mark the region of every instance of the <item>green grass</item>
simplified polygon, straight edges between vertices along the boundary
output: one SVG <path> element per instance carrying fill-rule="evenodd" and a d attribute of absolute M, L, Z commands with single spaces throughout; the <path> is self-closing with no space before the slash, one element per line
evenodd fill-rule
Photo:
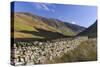
<path fill-rule="evenodd" d="M 47 62 L 50 63 L 61 63 L 70 62 L 74 62 L 87 61 L 93 61 L 97 60 L 97 51 L 96 40 L 89 39 L 89 40 L 82 42 L 77 48 L 73 50 L 68 52 L 69 53 L 65 53 L 61 58 L 58 57 L 54 58 L 54 60 Z"/>
<path fill-rule="evenodd" d="M 35 31 L 35 32 L 40 32 L 37 29 L 42 29 L 47 31 L 51 31 L 51 32 L 57 32 L 63 35 L 66 35 L 66 36 L 73 36 L 75 33 L 73 33 L 73 31 L 71 31 L 71 30 L 66 28 L 65 30 L 64 29 L 63 30 L 61 29 L 61 30 L 49 25 L 45 23 L 44 23 L 44 21 L 42 21 L 43 20 L 37 17 L 37 18 L 35 18 L 26 14 L 24 14 L 23 13 L 21 14 L 21 13 L 16 13 L 14 14 L 14 21 L 12 23 L 14 23 L 14 31 L 17 31 L 18 32 L 21 33 L 20 31 L 33 31 L 34 32 Z M 26 35 L 27 38 L 28 36 L 30 37 L 30 36 L 34 38 L 35 37 L 36 38 L 36 37 L 41 37 L 34 34 L 33 34 L 34 36 L 28 34 L 28 36 Z M 20 37 L 19 35 L 16 34 L 15 36 L 18 36 L 15 38 Z M 25 35 L 21 34 L 21 38 L 22 36 L 25 36 Z M 49 37 L 51 37 L 50 35 Z M 37 21 L 36 20 L 37 20 Z M 16 32 L 15 33 L 16 33 Z M 45 33 L 45 32 L 44 32 Z M 25 34 L 26 34 L 26 33 Z M 35 37 L 36 36 L 36 37 Z M 43 37 L 43 36 L 42 36 Z M 24 37 L 23 38 L 24 38 Z"/>
<path fill-rule="evenodd" d="M 43 29 L 43 30 L 47 30 L 52 32 L 59 32 L 59 33 L 62 33 L 58 30 L 50 26 L 45 24 L 45 23 L 43 23 L 42 21 L 40 21 L 40 19 L 36 19 L 31 17 L 31 16 L 23 15 L 23 14 L 18 14 L 17 15 L 15 13 L 14 22 L 11 23 L 14 23 L 14 31 L 16 31 L 19 32 L 21 35 L 20 35 L 19 34 L 17 35 L 17 34 L 15 36 L 17 38 L 17 37 L 19 38 L 20 36 L 21 38 L 27 37 L 27 38 L 30 38 L 31 37 L 31 38 L 44 38 L 43 36 L 41 37 L 41 36 L 38 36 L 34 34 L 31 35 L 31 34 L 27 34 L 26 32 L 25 35 L 19 31 L 33 31 L 34 32 L 35 31 L 35 32 L 40 32 L 37 30 L 37 28 Z M 38 22 L 35 21 L 35 20 L 38 20 Z M 21 16 L 20 18 L 19 16 Z M 49 37 L 51 37 L 50 35 Z M 18 15 L 20 15 L 18 16 Z M 41 24 L 43 24 L 41 25 Z M 28 37 L 28 36 L 30 36 Z M 15 33 L 16 33 L 16 32 Z M 44 32 L 45 33 L 45 32 Z"/>

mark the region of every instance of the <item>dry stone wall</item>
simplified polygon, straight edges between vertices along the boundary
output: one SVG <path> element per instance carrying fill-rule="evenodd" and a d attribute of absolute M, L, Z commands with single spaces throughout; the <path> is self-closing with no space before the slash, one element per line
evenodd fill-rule
<path fill-rule="evenodd" d="M 14 65 L 24 65 L 39 64 L 44 64 L 51 60 L 54 60 L 52 59 L 56 57 L 60 57 L 65 53 L 66 53 L 71 50 L 72 50 L 78 46 L 81 42 L 88 40 L 88 37 L 84 37 L 85 36 L 81 37 L 69 38 L 63 38 L 49 41 L 43 42 L 38 41 L 28 42 L 22 42 L 14 43 L 14 45 L 11 52 L 11 64 Z"/>

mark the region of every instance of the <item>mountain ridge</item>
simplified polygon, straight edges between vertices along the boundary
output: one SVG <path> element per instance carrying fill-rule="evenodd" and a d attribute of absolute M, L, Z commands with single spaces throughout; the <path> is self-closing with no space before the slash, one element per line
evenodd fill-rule
<path fill-rule="evenodd" d="M 28 13 L 20 12 L 16 13 L 18 12 L 14 13 L 11 13 L 14 15 L 12 20 L 13 20 L 14 25 L 12 27 L 14 26 L 14 31 L 11 32 L 14 32 L 14 37 L 12 36 L 14 38 L 35 38 L 33 37 L 40 38 L 46 38 L 44 37 L 36 36 L 36 35 L 28 33 L 22 32 L 20 31 L 28 31 L 39 32 L 37 33 L 41 32 L 37 29 L 41 29 L 43 31 L 42 34 L 45 34 L 46 31 L 49 31 L 48 35 L 53 32 L 54 35 L 57 36 L 55 35 L 60 35 L 60 37 L 63 36 L 61 37 L 66 36 L 74 36 L 78 33 L 79 33 L 79 30 L 78 32 L 75 30 L 71 29 L 73 28 L 70 28 L 74 26 L 74 29 L 76 28 L 78 30 L 78 28 L 77 27 L 81 28 L 83 29 L 80 29 L 81 31 L 86 28 L 76 25 L 76 26 L 74 24 L 70 25 L 72 24 L 66 25 L 69 24 L 56 19 L 52 19 L 52 20 L 47 18 L 35 15 Z M 50 37 L 52 36 L 47 36 Z M 54 37 L 53 35 L 52 37 Z"/>
<path fill-rule="evenodd" d="M 97 37 L 97 19 L 92 25 L 85 30 L 79 33 L 77 36 L 84 36 L 93 37 Z"/>

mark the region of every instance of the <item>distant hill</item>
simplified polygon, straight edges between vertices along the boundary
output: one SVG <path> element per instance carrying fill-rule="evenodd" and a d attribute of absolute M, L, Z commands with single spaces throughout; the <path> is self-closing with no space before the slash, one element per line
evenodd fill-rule
<path fill-rule="evenodd" d="M 44 22 L 45 23 L 55 28 L 60 30 L 62 34 L 63 33 L 65 35 L 74 36 L 85 29 L 85 27 L 80 26 L 66 22 L 63 22 L 57 19 L 51 19 L 53 18 L 49 19 L 42 18 L 42 19 Z"/>
<path fill-rule="evenodd" d="M 97 19 L 94 24 L 89 27 L 85 30 L 78 34 L 78 36 L 84 36 L 93 37 L 97 37 Z"/>
<path fill-rule="evenodd" d="M 14 34 L 14 36 L 12 35 L 12 38 L 52 38 L 52 37 L 54 38 L 59 37 L 70 36 L 74 36 L 81 31 L 85 29 L 85 28 L 80 26 L 68 23 L 65 23 L 59 20 L 55 19 L 51 19 L 35 15 L 33 15 L 29 13 L 17 12 L 19 13 L 11 13 L 13 14 L 12 19 L 12 29 L 14 28 L 14 30 L 12 30 L 12 34 L 13 32 Z"/>

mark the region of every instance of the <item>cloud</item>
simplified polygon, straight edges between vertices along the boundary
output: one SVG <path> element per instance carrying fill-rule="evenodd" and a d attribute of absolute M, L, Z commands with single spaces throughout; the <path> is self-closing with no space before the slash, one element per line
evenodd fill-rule
<path fill-rule="evenodd" d="M 48 6 L 45 4 L 36 4 L 36 8 L 40 10 L 41 9 L 48 11 L 50 10 Z"/>
<path fill-rule="evenodd" d="M 41 7 L 48 11 L 50 11 L 49 7 L 47 5 L 43 4 L 41 4 Z"/>
<path fill-rule="evenodd" d="M 48 11 L 53 13 L 57 12 L 55 10 L 55 6 L 51 4 L 36 4 L 36 8 L 40 10 L 42 9 L 43 10 Z"/>
<path fill-rule="evenodd" d="M 73 21 L 73 22 L 70 23 L 75 24 L 77 23 Z"/>

